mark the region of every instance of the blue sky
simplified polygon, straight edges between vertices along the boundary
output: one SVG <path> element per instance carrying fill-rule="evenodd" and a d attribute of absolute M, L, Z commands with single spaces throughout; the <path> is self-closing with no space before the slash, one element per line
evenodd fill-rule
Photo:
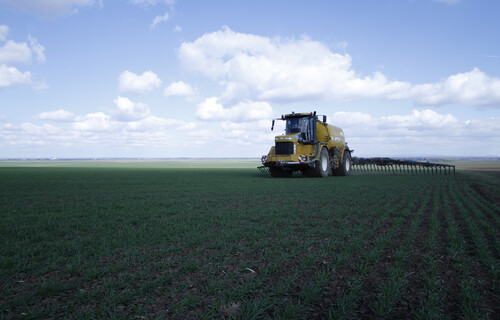
<path fill-rule="evenodd" d="M 328 122 L 343 128 L 350 146 L 358 156 L 500 156 L 500 43 L 497 39 L 500 23 L 496 16 L 500 9 L 500 2 L 495 0 L 257 1 L 132 0 L 128 1 L 94 0 L 0 0 L 0 158 L 33 157 L 258 157 L 267 153 L 281 127 L 270 132 L 271 119 L 284 113 L 314 111 L 328 115 Z"/>

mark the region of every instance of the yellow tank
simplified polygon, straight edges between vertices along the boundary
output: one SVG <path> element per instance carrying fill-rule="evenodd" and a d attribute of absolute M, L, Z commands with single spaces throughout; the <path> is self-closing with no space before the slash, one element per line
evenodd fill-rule
<path fill-rule="evenodd" d="M 269 169 L 272 177 L 284 177 L 291 176 L 294 171 L 299 171 L 306 176 L 325 177 L 330 174 L 335 175 L 349 175 L 351 168 L 351 151 L 346 144 L 343 130 L 339 128 L 326 123 L 326 115 L 320 121 L 316 112 L 306 113 L 292 113 L 273 120 L 272 131 L 276 120 L 281 120 L 286 122 L 285 133 L 275 137 L 275 145 L 272 147 L 267 155 L 262 156 L 262 164 Z"/>

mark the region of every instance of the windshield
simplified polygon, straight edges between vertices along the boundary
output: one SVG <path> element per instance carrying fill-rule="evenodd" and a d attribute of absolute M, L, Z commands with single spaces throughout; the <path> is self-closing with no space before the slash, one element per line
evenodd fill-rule
<path fill-rule="evenodd" d="M 295 117 L 293 118 L 287 118 L 286 121 L 286 134 L 299 133 L 303 132 L 307 132 L 309 124 L 309 117 Z"/>

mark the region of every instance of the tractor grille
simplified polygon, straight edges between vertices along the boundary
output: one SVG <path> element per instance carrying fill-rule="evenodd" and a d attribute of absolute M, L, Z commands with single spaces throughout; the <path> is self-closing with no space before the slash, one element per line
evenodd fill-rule
<path fill-rule="evenodd" d="M 294 143 L 292 142 L 276 142 L 275 145 L 275 153 L 280 155 L 289 154 L 293 154 L 294 152 Z"/>

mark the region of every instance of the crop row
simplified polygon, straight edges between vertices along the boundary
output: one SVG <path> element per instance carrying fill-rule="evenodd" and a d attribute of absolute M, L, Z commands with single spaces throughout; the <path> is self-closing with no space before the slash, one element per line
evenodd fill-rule
<path fill-rule="evenodd" d="M 0 314 L 2 318 L 101 318 L 105 318 L 292 319 L 410 318 L 419 319 L 485 319 L 498 317 L 499 211 L 494 199 L 478 189 L 477 181 L 464 174 L 453 176 L 429 176 L 355 175 L 344 178 L 312 179 L 307 178 L 271 179 L 247 169 L 214 169 L 166 170 L 141 168 L 43 169 L 24 168 L 0 171 L 0 203 L 2 215 L 0 249 Z M 489 178 L 480 182 L 488 187 Z"/>

